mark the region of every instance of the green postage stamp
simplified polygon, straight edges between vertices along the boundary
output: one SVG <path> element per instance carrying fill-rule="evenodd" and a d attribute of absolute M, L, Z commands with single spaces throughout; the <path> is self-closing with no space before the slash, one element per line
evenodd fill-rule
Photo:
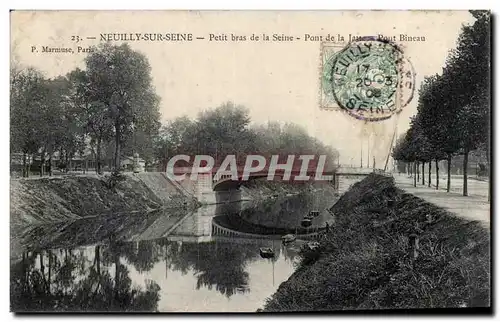
<path fill-rule="evenodd" d="M 415 74 L 411 62 L 405 57 L 401 48 L 394 43 L 374 37 L 362 37 L 343 46 L 336 44 L 321 43 L 321 94 L 320 103 L 322 109 L 341 109 L 357 119 L 368 121 L 378 121 L 385 120 L 398 113 L 411 101 L 414 92 Z"/>

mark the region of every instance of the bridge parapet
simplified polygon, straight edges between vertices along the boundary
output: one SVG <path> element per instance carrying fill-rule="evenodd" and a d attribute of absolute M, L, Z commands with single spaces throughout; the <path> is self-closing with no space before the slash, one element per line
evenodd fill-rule
<path fill-rule="evenodd" d="M 235 238 L 246 238 L 276 240 L 281 240 L 282 235 L 278 234 L 270 235 L 266 235 L 250 233 L 236 231 L 222 226 L 213 221 L 212 224 L 212 236 L 221 236 Z M 318 228 L 313 228 L 311 233 L 301 234 L 297 234 L 296 237 L 298 239 L 305 240 L 314 239 L 323 234 L 325 230 Z"/>

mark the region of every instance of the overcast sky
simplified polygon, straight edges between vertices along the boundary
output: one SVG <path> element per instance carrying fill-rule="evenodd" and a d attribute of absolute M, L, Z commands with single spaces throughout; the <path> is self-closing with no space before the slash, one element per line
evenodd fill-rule
<path fill-rule="evenodd" d="M 416 12 L 403 11 L 287 12 L 191 12 L 187 11 L 169 12 L 154 11 L 132 12 L 63 12 L 14 12 L 11 16 L 12 38 L 12 58 L 21 64 L 34 66 L 50 77 L 65 74 L 76 67 L 83 68 L 84 54 L 53 54 L 31 53 L 31 46 L 70 47 L 98 45 L 101 33 L 188 33 L 207 39 L 190 42 L 130 42 L 131 47 L 145 54 L 151 65 L 154 84 L 161 99 L 162 121 L 185 115 L 194 117 L 202 110 L 215 107 L 228 100 L 246 106 L 250 111 L 253 122 L 262 123 L 269 121 L 293 122 L 302 125 L 313 135 L 337 149 L 341 155 L 340 162 L 359 165 L 361 144 L 364 143 L 364 164 L 369 150 L 371 164 L 375 155 L 377 167 L 384 164 L 395 127 L 400 134 L 407 129 L 410 116 L 415 114 L 418 94 L 399 116 L 383 122 L 365 123 L 338 111 L 321 111 L 319 105 L 320 42 L 304 42 L 304 34 L 317 35 L 340 34 L 347 38 L 349 34 L 360 36 L 382 34 L 390 36 L 403 34 L 426 37 L 424 42 L 398 42 L 403 46 L 405 55 L 411 60 L 417 74 L 417 85 L 428 75 L 441 72 L 448 52 L 455 47 L 461 24 L 473 22 L 472 16 L 466 11 Z M 208 42 L 209 33 L 227 35 L 231 39 L 231 33 L 244 36 L 268 34 L 293 35 L 302 39 L 294 42 Z M 71 36 L 80 36 L 84 40 L 76 44 L 71 41 Z M 85 37 L 97 37 L 91 41 Z"/>

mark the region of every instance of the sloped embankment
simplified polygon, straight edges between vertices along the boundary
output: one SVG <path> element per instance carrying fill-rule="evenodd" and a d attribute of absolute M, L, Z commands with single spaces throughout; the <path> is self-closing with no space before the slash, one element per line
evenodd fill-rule
<path fill-rule="evenodd" d="M 490 306 L 490 234 L 476 222 L 468 222 L 414 196 L 395 188 L 393 178 L 371 175 L 356 184 L 330 209 L 336 216 L 333 231 L 322 240 L 319 256 L 305 256 L 296 271 L 265 304 L 264 311 L 307 311 L 400 308 L 481 307 Z"/>
<path fill-rule="evenodd" d="M 103 179 L 96 177 L 88 176 L 76 177 L 50 178 L 19 180 L 11 180 L 11 227 L 18 227 L 27 225 L 40 224 L 81 218 L 106 214 L 111 214 L 137 212 L 144 212 L 168 206 L 168 200 L 160 198 L 139 178 L 135 176 L 125 176 L 125 180 L 120 182 L 113 188 L 109 188 Z M 172 199 L 173 206 L 179 203 L 183 196 L 179 195 Z"/>

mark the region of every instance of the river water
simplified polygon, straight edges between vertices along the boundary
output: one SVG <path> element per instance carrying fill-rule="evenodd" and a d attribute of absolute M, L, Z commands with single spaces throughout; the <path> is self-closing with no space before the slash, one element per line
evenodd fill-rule
<path fill-rule="evenodd" d="M 320 210 L 322 215 L 315 219 L 312 227 L 320 227 L 332 217 L 325 210 L 337 200 L 331 191 L 317 191 L 299 195 L 275 198 L 258 204 L 241 202 L 222 205 L 205 206 L 194 211 L 176 210 L 143 214 L 103 216 L 27 229 L 21 233 L 17 243 L 22 250 L 11 254 L 11 307 L 13 311 L 152 311 L 171 312 L 254 312 L 265 304 L 265 300 L 292 274 L 299 259 L 298 252 L 303 241 L 299 240 L 285 247 L 279 239 L 264 239 L 246 236 L 228 236 L 214 231 L 214 222 L 222 223 L 232 231 L 244 230 L 248 232 L 267 233 L 273 229 L 292 229 L 301 218 L 311 210 Z M 261 258 L 259 247 L 272 247 L 276 253 L 273 259 Z"/>

